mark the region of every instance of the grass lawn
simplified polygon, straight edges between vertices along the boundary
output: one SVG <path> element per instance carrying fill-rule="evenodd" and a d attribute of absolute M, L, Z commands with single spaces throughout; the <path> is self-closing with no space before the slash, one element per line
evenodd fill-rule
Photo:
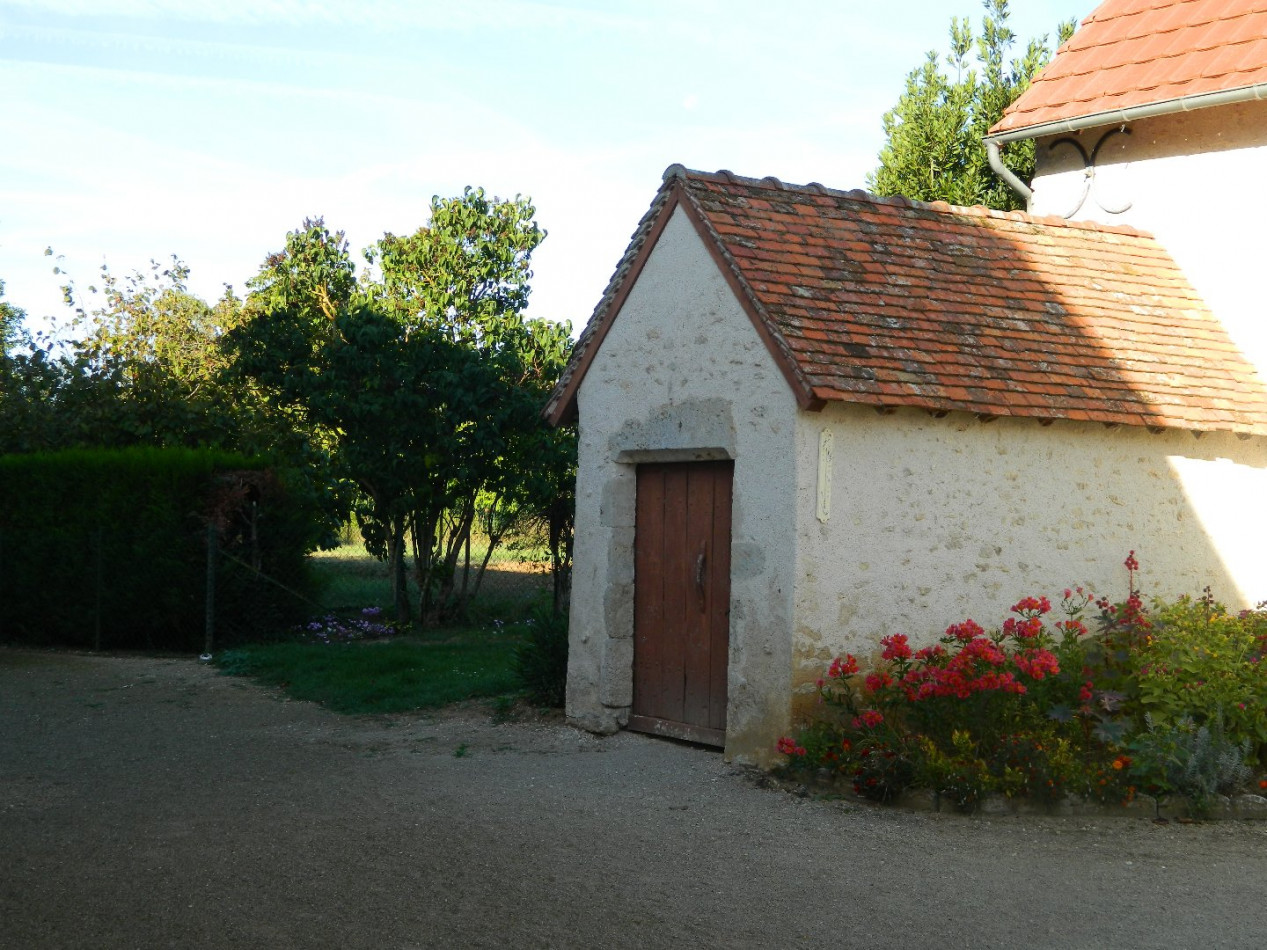
<path fill-rule="evenodd" d="M 527 628 L 517 624 L 549 597 L 550 576 L 521 563 L 508 561 L 491 568 L 479 596 L 468 611 L 470 621 L 464 625 L 395 635 L 385 639 L 322 642 L 309 631 L 279 641 L 251 644 L 217 653 L 214 661 L 224 674 L 245 676 L 285 690 L 292 698 L 318 702 L 337 712 L 356 714 L 387 713 L 432 708 L 470 699 L 506 696 L 524 688 L 515 675 L 515 651 Z M 359 542 L 314 555 L 311 562 L 322 583 L 324 610 L 354 622 L 365 607 L 378 607 L 390 612 L 391 592 L 385 564 L 369 556 Z"/>
<path fill-rule="evenodd" d="M 392 603 L 391 586 L 386 565 L 370 556 L 359 541 L 311 555 L 310 563 L 321 585 L 321 603 L 333 611 L 351 611 L 374 605 L 389 610 Z M 478 596 L 470 605 L 468 615 L 475 621 L 503 620 L 508 622 L 525 618 L 533 605 L 548 600 L 553 586 L 545 565 L 535 561 L 517 560 L 513 552 L 499 550 L 490 564 Z M 411 602 L 417 605 L 418 593 L 411 577 L 407 582 Z"/>
<path fill-rule="evenodd" d="M 224 674 L 245 676 L 282 688 L 293 698 L 318 702 L 338 712 L 356 714 L 389 713 L 437 707 L 467 699 L 498 696 L 517 690 L 513 653 L 519 637 L 485 630 L 451 629 L 424 635 L 405 636 L 395 640 L 324 644 L 292 641 L 251 645 L 219 653 L 214 660 Z"/>

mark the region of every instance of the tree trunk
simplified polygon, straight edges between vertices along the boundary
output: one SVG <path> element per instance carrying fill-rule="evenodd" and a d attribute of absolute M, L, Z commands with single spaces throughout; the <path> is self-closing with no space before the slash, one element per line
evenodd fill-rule
<path fill-rule="evenodd" d="M 407 586 L 407 578 L 404 557 L 404 518 L 397 516 L 391 519 L 387 538 L 388 560 L 395 614 L 397 622 L 408 625 L 413 621 Z"/>

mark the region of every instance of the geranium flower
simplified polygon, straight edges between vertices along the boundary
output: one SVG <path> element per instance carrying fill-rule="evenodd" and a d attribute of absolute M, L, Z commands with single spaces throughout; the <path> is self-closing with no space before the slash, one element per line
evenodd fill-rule
<path fill-rule="evenodd" d="M 895 634 L 890 636 L 882 638 L 880 642 L 884 648 L 882 658 L 886 660 L 907 660 L 913 655 L 906 634 Z"/>

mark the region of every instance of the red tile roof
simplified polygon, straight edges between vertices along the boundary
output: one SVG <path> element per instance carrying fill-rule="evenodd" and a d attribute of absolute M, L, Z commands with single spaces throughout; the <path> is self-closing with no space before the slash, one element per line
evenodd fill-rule
<path fill-rule="evenodd" d="M 1084 122 L 1090 117 L 1102 117 L 1105 123 L 1116 121 L 1116 111 L 1171 102 L 1177 112 L 1179 99 L 1249 89 L 1267 82 L 1267 0 L 1107 0 L 1099 6 L 991 130 L 993 136 L 1058 122 Z M 1267 98 L 1266 86 L 1257 97 Z"/>
<path fill-rule="evenodd" d="M 1190 430 L 1224 430 L 1267 435 L 1267 390 L 1173 261 L 1152 237 L 1134 229 L 873 196 L 734 176 L 730 172 L 702 173 L 673 166 L 581 338 L 545 413 L 556 423 L 574 415 L 576 389 L 673 209 L 684 208 L 774 355 L 802 406 L 813 409 L 828 401 L 1052 420 L 1059 419 Z"/>

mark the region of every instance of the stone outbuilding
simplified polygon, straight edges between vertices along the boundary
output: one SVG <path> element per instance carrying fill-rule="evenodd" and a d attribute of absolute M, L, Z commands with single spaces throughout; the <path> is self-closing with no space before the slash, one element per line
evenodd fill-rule
<path fill-rule="evenodd" d="M 1223 601 L 1246 606 L 1267 595 L 1267 393 L 1260 372 L 1161 242 L 1131 224 L 954 207 L 671 166 L 584 333 L 546 411 L 552 422 L 577 421 L 580 445 L 567 710 L 572 721 L 599 732 L 628 727 L 724 746 L 729 757 L 764 763 L 832 657 L 846 651 L 869 657 L 890 632 L 930 643 L 950 624 L 969 618 L 996 626 L 1016 600 L 1080 584 L 1116 598 L 1126 594 L 1123 558 L 1137 550 L 1146 594 L 1173 595 L 1210 585 Z"/>

